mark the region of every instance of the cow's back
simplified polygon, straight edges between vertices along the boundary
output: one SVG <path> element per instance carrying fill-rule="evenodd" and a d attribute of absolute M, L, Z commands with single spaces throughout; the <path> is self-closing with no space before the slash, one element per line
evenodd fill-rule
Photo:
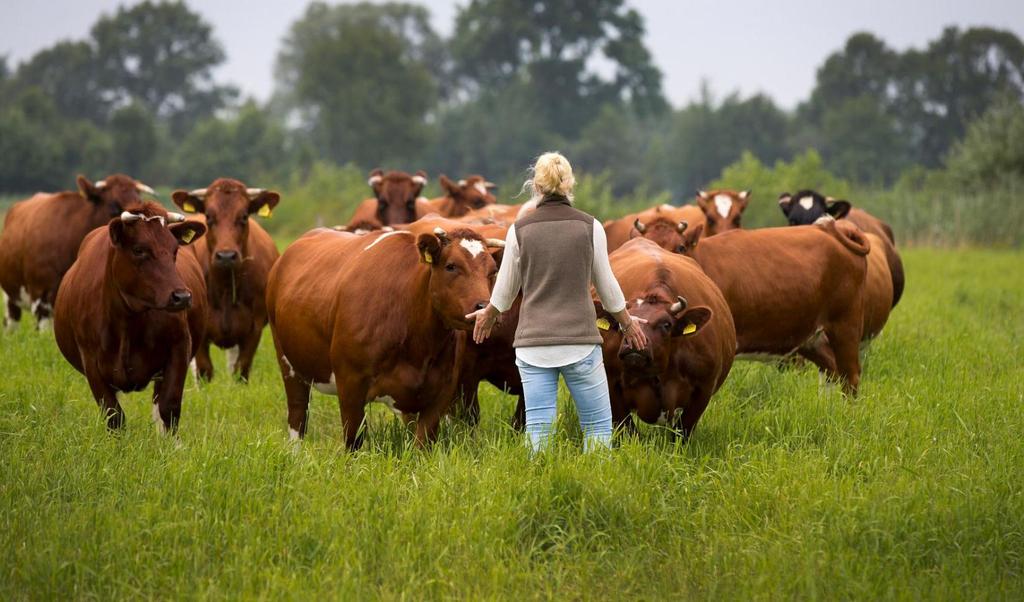
<path fill-rule="evenodd" d="M 834 235 L 816 226 L 794 226 L 794 227 L 728 231 L 700 241 L 694 253 L 702 268 L 721 290 L 732 312 L 736 328 L 738 348 L 742 351 L 786 352 L 802 344 L 828 318 L 840 315 L 853 303 L 862 303 L 867 260 L 841 244 Z"/>

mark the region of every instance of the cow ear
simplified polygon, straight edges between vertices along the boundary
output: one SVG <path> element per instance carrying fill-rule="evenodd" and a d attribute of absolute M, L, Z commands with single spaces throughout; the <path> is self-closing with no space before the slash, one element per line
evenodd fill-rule
<path fill-rule="evenodd" d="M 167 226 L 168 229 L 177 240 L 179 245 L 184 246 L 188 245 L 196 241 L 206 233 L 206 226 L 202 222 L 196 221 L 185 221 Z"/>
<path fill-rule="evenodd" d="M 263 190 L 255 198 L 249 201 L 248 212 L 251 215 L 255 214 L 264 217 L 270 217 L 274 208 L 276 207 L 280 200 L 280 194 L 274 191 Z"/>
<path fill-rule="evenodd" d="M 101 198 L 99 194 L 99 191 L 92 182 L 82 175 L 78 175 L 76 179 L 77 187 L 82 197 L 93 202 L 100 202 Z"/>
<path fill-rule="evenodd" d="M 115 247 L 123 247 L 125 243 L 127 234 L 126 230 L 127 226 L 121 219 L 120 217 L 116 217 L 109 222 L 108 231 L 111 242 Z"/>
<path fill-rule="evenodd" d="M 694 250 L 697 245 L 698 244 L 704 229 L 704 224 L 697 224 L 697 225 L 684 231 L 682 236 L 683 240 L 682 246 L 684 247 L 684 251 L 687 252 Z"/>
<path fill-rule="evenodd" d="M 710 197 L 709 193 L 703 190 L 698 190 L 696 193 L 696 201 L 698 205 L 701 209 L 706 211 L 708 206 L 708 202 L 710 201 Z"/>
<path fill-rule="evenodd" d="M 792 198 L 789 192 L 785 192 L 780 195 L 778 199 L 778 203 L 784 215 L 788 216 L 791 208 L 791 204 Z"/>
<path fill-rule="evenodd" d="M 184 190 L 177 190 L 172 193 L 172 202 L 186 213 L 204 213 L 205 209 L 205 204 L 202 198 Z"/>
<path fill-rule="evenodd" d="M 445 190 L 449 195 L 454 196 L 460 193 L 461 190 L 457 183 L 449 179 L 446 175 L 443 174 L 439 176 L 439 183 L 443 190 Z"/>
<path fill-rule="evenodd" d="M 616 332 L 620 329 L 617 321 L 613 315 L 603 308 L 602 303 L 597 300 L 593 300 L 596 314 L 596 325 L 600 331 Z"/>
<path fill-rule="evenodd" d="M 838 219 L 844 218 L 849 212 L 852 206 L 848 201 L 842 200 L 832 200 L 827 203 L 826 209 L 828 214 L 830 214 L 833 218 Z"/>
<path fill-rule="evenodd" d="M 417 247 L 419 251 L 421 261 L 428 264 L 435 264 L 439 262 L 440 258 L 442 245 L 438 237 L 433 234 L 425 233 L 419 235 L 417 239 Z"/>
<path fill-rule="evenodd" d="M 675 322 L 673 325 L 672 336 L 690 336 L 697 333 L 710 319 L 712 315 L 711 309 L 705 306 L 696 306 L 685 310 L 681 315 L 675 317 Z"/>

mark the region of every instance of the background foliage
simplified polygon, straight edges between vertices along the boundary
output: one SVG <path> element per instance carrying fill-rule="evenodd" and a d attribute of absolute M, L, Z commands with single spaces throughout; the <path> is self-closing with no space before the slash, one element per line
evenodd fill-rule
<path fill-rule="evenodd" d="M 946 28 L 923 47 L 897 51 L 869 32 L 855 33 L 821 63 L 810 96 L 793 111 L 783 110 L 768 96 L 718 95 L 706 82 L 699 96 L 684 106 L 670 107 L 661 90 L 661 73 L 644 44 L 644 20 L 625 0 L 538 2 L 527 0 L 473 0 L 458 8 L 450 38 L 434 31 L 427 9 L 414 3 L 311 3 L 282 40 L 275 65 L 276 91 L 266 104 L 243 98 L 212 75 L 226 57 L 209 24 L 183 2 L 151 0 L 101 16 L 83 39 L 61 41 L 14 66 L 0 59 L 0 194 L 13 195 L 72 187 L 77 172 L 96 178 L 119 170 L 164 188 L 202 186 L 218 176 L 234 176 L 254 185 L 278 187 L 285 194 L 280 228 L 303 230 L 309 223 L 290 222 L 290 216 L 341 222 L 368 190 L 360 182 L 371 168 L 426 169 L 431 176 L 481 173 L 503 185 L 502 200 L 512 202 L 532 158 L 547 148 L 565 151 L 596 188 L 577 196 L 609 217 L 626 212 L 634 203 L 689 202 L 695 189 L 721 185 L 755 190 L 749 225 L 780 223 L 773 201 L 783 190 L 812 187 L 874 209 L 908 238 L 949 243 L 970 241 L 1019 244 L 1023 207 L 1017 199 L 1024 167 L 1024 43 L 1011 32 L 990 27 Z M 999 217 L 984 206 L 999 201 Z"/>

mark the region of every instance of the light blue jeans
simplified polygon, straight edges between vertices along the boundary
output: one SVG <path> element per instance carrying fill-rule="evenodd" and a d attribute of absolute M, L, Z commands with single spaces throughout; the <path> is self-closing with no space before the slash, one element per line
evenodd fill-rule
<path fill-rule="evenodd" d="M 548 368 L 534 366 L 517 359 L 516 364 L 520 372 L 524 392 L 526 415 L 526 431 L 531 447 L 536 451 L 544 448 L 549 444 L 553 422 L 557 415 L 557 395 L 559 373 L 563 376 L 574 401 L 584 437 L 584 451 L 590 451 L 596 448 L 606 448 L 611 446 L 612 426 L 609 389 L 600 346 L 595 346 L 594 351 L 584 359 L 562 367 Z"/>

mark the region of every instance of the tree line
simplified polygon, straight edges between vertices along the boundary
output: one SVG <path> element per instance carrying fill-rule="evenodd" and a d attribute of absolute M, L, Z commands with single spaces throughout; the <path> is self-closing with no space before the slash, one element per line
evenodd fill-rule
<path fill-rule="evenodd" d="M 972 122 L 988 112 L 990 123 L 1019 108 L 1024 97 L 1024 43 L 1012 32 L 991 28 L 947 28 L 923 48 L 897 51 L 870 33 L 855 33 L 818 68 L 813 91 L 793 112 L 781 109 L 768 95 L 716 95 L 706 83 L 699 97 L 682 107 L 672 107 L 663 95 L 662 75 L 645 44 L 643 18 L 623 0 L 541 3 L 530 0 L 473 0 L 458 9 L 451 37 L 442 37 L 433 29 L 427 9 L 414 3 L 332 5 L 313 1 L 290 27 L 276 56 L 274 96 L 264 103 L 242 98 L 237 88 L 216 81 L 213 70 L 227 58 L 209 23 L 181 1 L 148 1 L 101 16 L 82 39 L 59 42 L 15 66 L 0 59 L 0 192 L 19 193 L 68 187 L 76 172 L 100 175 L 119 170 L 156 185 L 202 185 L 221 175 L 268 181 L 298 181 L 318 162 L 426 170 L 457 175 L 481 172 L 496 181 L 515 182 L 538 151 L 556 148 L 568 153 L 584 172 L 612 174 L 609 183 L 616 195 L 665 190 L 680 200 L 713 180 L 746 152 L 768 166 L 816 148 L 827 170 L 860 185 L 884 186 L 947 165 Z M 1011 159 L 975 157 L 960 163 L 992 161 L 1018 173 L 1024 170 Z"/>

